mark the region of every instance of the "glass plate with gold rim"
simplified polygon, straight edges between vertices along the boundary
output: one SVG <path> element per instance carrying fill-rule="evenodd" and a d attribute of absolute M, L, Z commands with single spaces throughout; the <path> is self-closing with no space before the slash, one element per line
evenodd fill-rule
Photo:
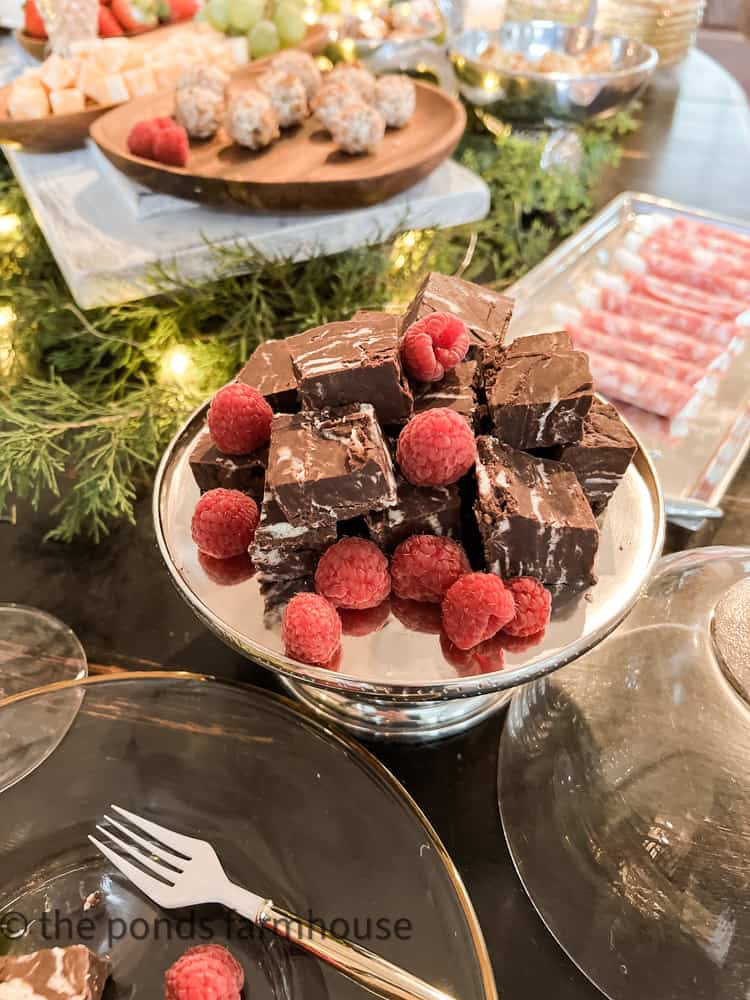
<path fill-rule="evenodd" d="M 211 942 L 227 945 L 245 967 L 247 996 L 257 1000 L 353 1000 L 364 996 L 362 989 L 272 935 L 261 935 L 240 921 L 229 921 L 223 908 L 208 906 L 189 911 L 163 911 L 142 896 L 86 839 L 112 801 L 176 830 L 211 841 L 231 878 L 306 918 L 317 919 L 462 1000 L 497 1000 L 494 981 L 482 934 L 460 877 L 428 821 L 393 776 L 361 747 L 327 730 L 285 700 L 257 690 L 189 675 L 146 673 L 92 678 L 70 687 L 29 693 L 11 706 L 20 718 L 63 689 L 83 694 L 81 709 L 58 749 L 29 776 L 0 795 L 0 955 L 80 941 L 113 959 L 113 975 L 104 1000 L 162 996 L 164 972 L 190 945 Z M 0 729 L 7 708 L 0 703 Z"/>

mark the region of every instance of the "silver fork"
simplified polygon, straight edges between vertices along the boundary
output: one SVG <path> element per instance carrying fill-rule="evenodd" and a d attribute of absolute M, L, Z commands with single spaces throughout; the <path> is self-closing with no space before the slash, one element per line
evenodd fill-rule
<path fill-rule="evenodd" d="M 309 923 L 292 913 L 230 881 L 227 877 L 213 847 L 206 841 L 177 833 L 112 804 L 113 811 L 128 821 L 128 825 L 106 815 L 107 827 L 97 824 L 97 829 L 122 850 L 155 875 L 149 875 L 122 855 L 93 836 L 88 838 L 100 852 L 138 888 L 160 906 L 169 909 L 209 903 L 219 903 L 247 918 L 259 927 L 272 931 L 337 969 L 343 975 L 386 1000 L 454 1000 L 450 996 L 355 943 L 333 936 L 320 926 Z"/>

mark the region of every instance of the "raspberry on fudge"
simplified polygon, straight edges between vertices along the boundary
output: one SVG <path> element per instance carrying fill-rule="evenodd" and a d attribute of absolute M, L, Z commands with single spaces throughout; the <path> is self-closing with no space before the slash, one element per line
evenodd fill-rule
<path fill-rule="evenodd" d="M 469 561 L 461 545 L 448 538 L 432 535 L 412 535 L 396 548 L 391 561 L 391 574 L 393 590 L 399 597 L 424 602 L 440 603 L 450 586 L 462 575 L 471 572 Z"/>
<path fill-rule="evenodd" d="M 328 548 L 319 561 L 315 575 L 316 590 L 337 607 L 352 609 L 371 608 L 381 604 L 390 593 L 391 581 L 387 558 L 373 542 L 359 537 L 345 537 Z"/>
<path fill-rule="evenodd" d="M 192 517 L 191 530 L 193 540 L 200 551 L 216 559 L 225 559 L 246 553 L 255 535 L 259 520 L 258 507 L 253 499 L 236 490 L 217 488 L 202 495 L 197 504 Z"/>
<path fill-rule="evenodd" d="M 465 419 L 454 410 L 439 407 L 422 412 L 411 418 L 399 435 L 397 447 L 397 460 L 403 475 L 411 484 L 419 486 L 445 486 L 456 482 L 474 466 L 477 452 L 474 434 Z"/>
<path fill-rule="evenodd" d="M 271 408 L 263 396 L 253 387 L 240 383 L 231 383 L 217 392 L 209 407 L 207 419 L 210 436 L 217 448 L 222 452 L 229 455 L 251 453 L 267 443 L 270 438 L 271 426 L 273 415 Z"/>
<path fill-rule="evenodd" d="M 514 617 L 515 606 L 513 597 L 500 578 L 493 574 L 476 572 L 463 575 L 449 588 L 442 602 L 442 622 L 446 635 L 459 649 L 466 650 L 492 637 Z"/>
<path fill-rule="evenodd" d="M 519 637 L 532 636 L 544 631 L 550 619 L 551 607 L 551 594 L 540 581 L 530 577 L 519 577 L 504 581 L 505 585 L 513 596 L 515 604 L 515 614 L 512 620 L 503 627 L 503 631 L 512 636 Z"/>
<path fill-rule="evenodd" d="M 293 596 L 286 606 L 282 618 L 282 635 L 285 651 L 289 656 L 302 662 L 322 666 L 329 664 L 337 653 L 341 642 L 342 628 L 340 619 L 333 605 L 323 597 L 315 593 L 302 592 Z"/>
<path fill-rule="evenodd" d="M 446 370 L 453 368 L 463 360 L 469 347 L 469 334 L 466 326 L 461 319 L 449 313 L 437 312 L 428 315 L 410 325 L 406 331 L 401 344 L 402 362 L 409 375 L 417 381 L 426 382 L 439 381 L 444 375 Z"/>

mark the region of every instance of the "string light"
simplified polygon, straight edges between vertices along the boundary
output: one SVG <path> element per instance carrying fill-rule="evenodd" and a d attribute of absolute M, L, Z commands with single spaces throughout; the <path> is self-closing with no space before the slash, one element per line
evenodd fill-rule
<path fill-rule="evenodd" d="M 0 307 L 0 375 L 7 376 L 11 374 L 14 365 L 15 355 L 14 345 L 12 332 L 14 322 L 16 318 L 14 310 L 10 307 Z"/>
<path fill-rule="evenodd" d="M 183 346 L 176 345 L 165 352 L 161 362 L 160 381 L 169 382 L 184 383 L 194 364 L 189 350 Z"/>
<path fill-rule="evenodd" d="M 19 230 L 20 226 L 20 218 L 14 214 L 5 214 L 0 216 L 0 237 L 4 237 L 11 236 Z"/>

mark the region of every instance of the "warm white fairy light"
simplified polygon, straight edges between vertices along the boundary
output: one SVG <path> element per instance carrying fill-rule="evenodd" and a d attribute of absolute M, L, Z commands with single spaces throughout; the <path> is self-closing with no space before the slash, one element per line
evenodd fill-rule
<path fill-rule="evenodd" d="M 14 234 L 20 227 L 20 218 L 15 214 L 5 214 L 0 216 L 0 237 L 6 237 Z"/>
<path fill-rule="evenodd" d="M 163 356 L 160 368 L 160 381 L 164 383 L 170 383 L 184 386 L 194 367 L 194 362 L 190 352 L 185 346 L 175 345 L 167 350 Z"/>
<path fill-rule="evenodd" d="M 15 355 L 13 336 L 13 325 L 16 318 L 14 310 L 10 307 L 0 307 L 0 375 L 6 376 L 10 375 L 14 365 Z"/>

